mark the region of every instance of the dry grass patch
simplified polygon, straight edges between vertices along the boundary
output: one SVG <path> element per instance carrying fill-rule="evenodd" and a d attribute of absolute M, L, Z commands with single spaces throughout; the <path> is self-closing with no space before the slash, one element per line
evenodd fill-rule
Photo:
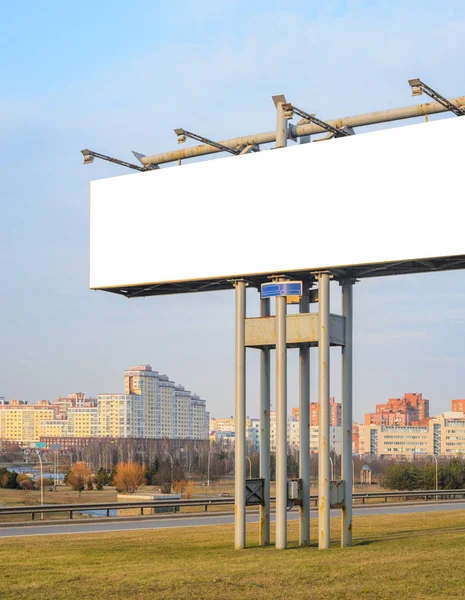
<path fill-rule="evenodd" d="M 285 551 L 254 547 L 241 551 L 232 550 L 233 526 L 213 526 L 104 534 L 48 536 L 3 540 L 0 552 L 2 571 L 1 597 L 10 600 L 62 600 L 77 597 L 83 600 L 213 599 L 217 600 L 254 599 L 371 599 L 384 600 L 406 598 L 413 600 L 464 598 L 465 582 L 462 566 L 465 543 L 465 510 L 439 513 L 426 513 L 356 517 L 354 522 L 355 544 L 351 549 L 338 549 L 339 518 L 331 520 L 335 546 L 328 551 L 297 547 L 297 522 L 289 523 L 289 537 L 293 547 Z M 248 532 L 250 543 L 255 542 L 258 533 L 256 525 L 249 525 Z M 315 521 L 312 527 L 313 540 L 316 536 Z"/>

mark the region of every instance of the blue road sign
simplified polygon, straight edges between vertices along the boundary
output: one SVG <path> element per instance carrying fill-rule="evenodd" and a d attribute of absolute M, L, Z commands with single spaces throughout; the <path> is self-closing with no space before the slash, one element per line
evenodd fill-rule
<path fill-rule="evenodd" d="M 262 284 L 261 289 L 261 297 L 266 298 L 282 296 L 302 296 L 302 282 L 298 281 L 285 281 L 281 282 L 273 282 Z"/>

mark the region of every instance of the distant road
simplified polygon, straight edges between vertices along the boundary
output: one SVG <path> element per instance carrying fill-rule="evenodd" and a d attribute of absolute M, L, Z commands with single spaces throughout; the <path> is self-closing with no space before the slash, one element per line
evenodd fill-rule
<path fill-rule="evenodd" d="M 232 524 L 235 516 L 231 515 L 192 517 L 158 519 L 141 521 L 103 522 L 93 523 L 89 522 L 58 525 L 15 527 L 0 528 L 0 537 L 13 537 L 95 533 L 178 528 L 185 528 Z M 366 508 L 358 507 L 354 508 L 354 515 L 362 515 L 397 514 L 435 512 L 465 509 L 465 501 L 462 502 L 418 505 L 390 505 Z M 290 512 L 287 517 L 291 521 L 297 520 L 299 516 L 297 512 Z M 258 514 L 247 516 L 247 522 L 258 522 Z M 340 510 L 335 510 L 330 512 L 332 516 L 339 516 Z M 317 511 L 310 513 L 313 518 L 317 518 Z"/>

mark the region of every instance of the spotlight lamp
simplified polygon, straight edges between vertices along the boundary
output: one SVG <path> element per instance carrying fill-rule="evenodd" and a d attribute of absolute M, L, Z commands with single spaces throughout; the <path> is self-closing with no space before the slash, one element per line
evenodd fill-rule
<path fill-rule="evenodd" d="M 174 129 L 174 131 L 177 136 L 177 140 L 178 144 L 181 144 L 186 142 L 187 137 L 185 134 L 184 130 L 181 128 L 176 128 L 178 129 Z"/>
<path fill-rule="evenodd" d="M 416 78 L 417 79 L 412 79 L 408 81 L 408 82 L 412 89 L 412 96 L 420 96 L 423 94 L 423 90 L 422 83 L 420 79 Z"/>
<path fill-rule="evenodd" d="M 83 153 L 84 160 L 84 164 L 90 164 L 94 161 L 94 157 L 91 152 L 90 150 L 86 149 L 85 150 L 81 150 L 82 155 Z"/>

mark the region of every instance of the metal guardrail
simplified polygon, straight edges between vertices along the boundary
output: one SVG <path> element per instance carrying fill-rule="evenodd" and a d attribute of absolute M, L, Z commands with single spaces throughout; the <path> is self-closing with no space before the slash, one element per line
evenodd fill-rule
<path fill-rule="evenodd" d="M 140 509 L 140 515 L 144 517 L 144 509 L 173 509 L 177 513 L 181 507 L 203 507 L 206 513 L 209 506 L 234 505 L 234 497 L 219 497 L 217 498 L 189 499 L 128 502 L 95 503 L 81 504 L 54 504 L 27 506 L 16 506 L 0 507 L 0 515 L 13 515 L 30 514 L 33 521 L 37 514 L 62 513 L 68 513 L 69 519 L 73 519 L 73 514 L 97 511 L 104 511 L 107 517 L 111 516 L 111 510 Z M 369 500 L 380 499 L 387 503 L 389 498 L 408 501 L 418 499 L 430 500 L 447 499 L 465 499 L 465 489 L 458 490 L 432 490 L 364 493 L 353 493 L 354 504 L 364 504 Z M 318 506 L 318 496 L 312 495 L 309 500 Z M 276 498 L 271 498 L 272 503 Z"/>

